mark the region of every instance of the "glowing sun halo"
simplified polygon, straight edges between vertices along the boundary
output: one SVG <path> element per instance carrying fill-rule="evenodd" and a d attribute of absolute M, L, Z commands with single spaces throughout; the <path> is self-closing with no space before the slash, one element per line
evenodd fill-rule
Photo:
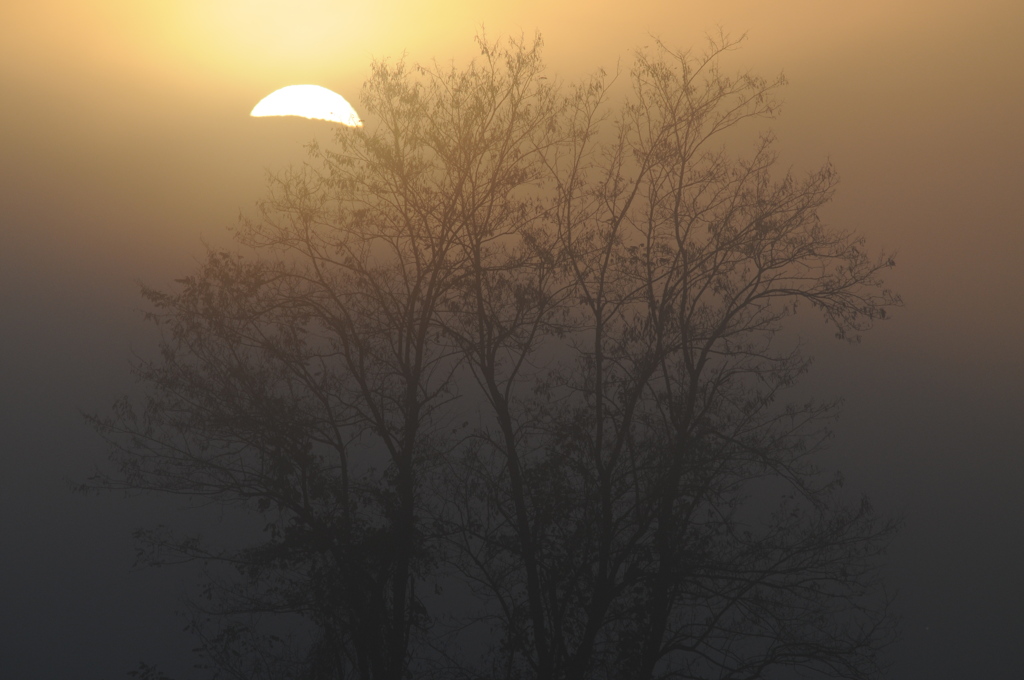
<path fill-rule="evenodd" d="M 320 119 L 335 122 L 351 127 L 362 127 L 362 122 L 353 107 L 340 95 L 324 87 L 308 85 L 292 85 L 279 89 L 262 99 L 252 110 L 250 115 L 254 117 L 275 116 L 297 116 L 313 119 Z"/>

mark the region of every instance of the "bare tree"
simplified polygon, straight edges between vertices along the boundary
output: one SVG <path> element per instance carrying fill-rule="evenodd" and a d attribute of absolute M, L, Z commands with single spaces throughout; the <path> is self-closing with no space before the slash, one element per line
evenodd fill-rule
<path fill-rule="evenodd" d="M 825 479 L 812 462 L 825 439 L 834 404 L 786 404 L 785 392 L 809 366 L 799 347 L 783 343 L 780 331 L 801 306 L 821 313 L 839 337 L 854 339 L 900 300 L 879 279 L 891 258 L 871 256 L 858 236 L 822 224 L 817 211 L 832 197 L 837 178 L 830 165 L 802 177 L 779 171 L 768 135 L 744 158 L 727 154 L 722 140 L 745 123 L 775 115 L 778 81 L 720 73 L 719 57 L 736 44 L 723 38 L 699 56 L 658 46 L 637 55 L 627 83 L 609 82 L 603 73 L 571 86 L 544 78 L 539 43 L 481 41 L 481 58 L 466 68 L 378 63 L 362 94 L 368 129 L 341 132 L 330 150 L 311 146 L 312 164 L 274 179 L 259 218 L 243 224 L 238 237 L 250 254 L 215 253 L 173 292 L 145 291 L 165 335 L 161 357 L 138 367 L 148 397 L 142 406 L 125 401 L 99 426 L 113 443 L 117 469 L 94 480 L 102 486 L 176 493 L 242 507 L 266 525 L 261 541 L 227 550 L 162 532 L 145 533 L 153 559 L 199 559 L 236 566 L 240 576 L 212 589 L 199 611 L 231 624 L 201 634 L 214 669 L 235 677 L 352 677 L 396 680 L 410 676 L 517 678 L 770 678 L 798 671 L 822 677 L 870 678 L 894 628 L 876 568 L 896 524 L 873 515 L 866 501 L 845 504 L 838 479 Z M 270 614 L 303 622 L 289 639 L 251 621 Z"/>

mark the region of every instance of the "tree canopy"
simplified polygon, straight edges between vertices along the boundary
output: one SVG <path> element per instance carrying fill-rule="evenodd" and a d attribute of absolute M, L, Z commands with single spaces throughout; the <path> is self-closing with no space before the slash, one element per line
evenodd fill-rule
<path fill-rule="evenodd" d="M 241 223 L 235 252 L 212 252 L 197 270 L 166 290 L 144 290 L 163 337 L 159 356 L 136 365 L 144 398 L 126 399 L 97 424 L 112 444 L 113 466 L 93 480 L 94 485 L 179 494 L 241 509 L 264 527 L 257 540 L 226 547 L 162 529 L 139 532 L 147 560 L 197 559 L 221 568 L 195 602 L 195 627 L 210 678 L 484 678 L 505 679 L 873 677 L 895 628 L 877 568 L 897 523 L 875 515 L 866 500 L 844 498 L 840 481 L 815 467 L 836 403 L 791 403 L 787 393 L 809 366 L 802 347 L 779 334 L 797 313 L 819 313 L 840 338 L 855 339 L 900 301 L 880 280 L 892 258 L 871 253 L 857 234 L 825 224 L 818 213 L 834 193 L 838 177 L 830 164 L 801 175 L 779 169 L 770 134 L 739 155 L 724 145 L 734 130 L 777 115 L 780 80 L 722 73 L 719 57 L 736 43 L 719 39 L 700 54 L 657 46 L 637 53 L 628 74 L 566 83 L 545 74 L 539 41 L 479 42 L 480 57 L 466 67 L 377 62 L 361 94 L 366 128 L 340 130 L 329 148 L 312 144 L 308 163 L 273 177 L 258 215 Z"/>

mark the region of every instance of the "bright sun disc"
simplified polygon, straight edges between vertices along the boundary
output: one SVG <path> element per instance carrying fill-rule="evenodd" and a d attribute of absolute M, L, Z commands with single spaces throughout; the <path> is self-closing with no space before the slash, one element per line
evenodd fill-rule
<path fill-rule="evenodd" d="M 288 86 L 275 91 L 261 100 L 252 110 L 250 115 L 254 117 L 275 116 L 297 116 L 313 119 L 322 119 L 353 127 L 362 127 L 362 122 L 353 107 L 340 95 L 324 87 L 309 84 Z"/>

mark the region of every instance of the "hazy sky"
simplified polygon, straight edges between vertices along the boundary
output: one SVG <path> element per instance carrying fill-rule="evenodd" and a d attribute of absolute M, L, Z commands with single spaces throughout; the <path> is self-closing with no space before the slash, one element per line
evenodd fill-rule
<path fill-rule="evenodd" d="M 482 25 L 490 36 L 542 32 L 550 72 L 569 79 L 597 69 L 628 68 L 630 51 L 659 37 L 671 46 L 699 48 L 708 31 L 749 35 L 728 65 L 768 76 L 787 74 L 783 115 L 773 123 L 784 162 L 808 170 L 830 158 L 844 179 L 826 218 L 864 234 L 875 247 L 899 251 L 891 280 L 907 305 L 856 348 L 814 337 L 819 363 L 808 384 L 820 394 L 846 396 L 847 412 L 836 433 L 832 458 L 882 509 L 904 513 L 908 525 L 892 551 L 893 583 L 900 588 L 906 629 L 892 677 L 925 680 L 1018 677 L 1024 661 L 1024 357 L 1024 3 L 1019 0 L 717 0 L 378 2 L 187 0 L 172 2 L 40 0 L 2 3 L 0 22 L 0 678 L 120 678 L 142 658 L 173 663 L 192 647 L 172 615 L 178 575 L 131 572 L 130 529 L 141 523 L 167 520 L 155 504 L 69 495 L 65 486 L 102 460 L 103 449 L 78 412 L 101 411 L 130 385 L 128 358 L 151 347 L 152 335 L 139 317 L 138 281 L 160 286 L 187 272 L 208 244 L 226 243 L 238 211 L 249 209 L 262 192 L 265 172 L 302 159 L 302 143 L 330 139 L 330 124 L 296 119 L 250 119 L 246 114 L 261 97 L 286 84 L 315 83 L 331 88 L 356 104 L 372 59 L 408 55 L 409 61 L 467 59 Z"/>

